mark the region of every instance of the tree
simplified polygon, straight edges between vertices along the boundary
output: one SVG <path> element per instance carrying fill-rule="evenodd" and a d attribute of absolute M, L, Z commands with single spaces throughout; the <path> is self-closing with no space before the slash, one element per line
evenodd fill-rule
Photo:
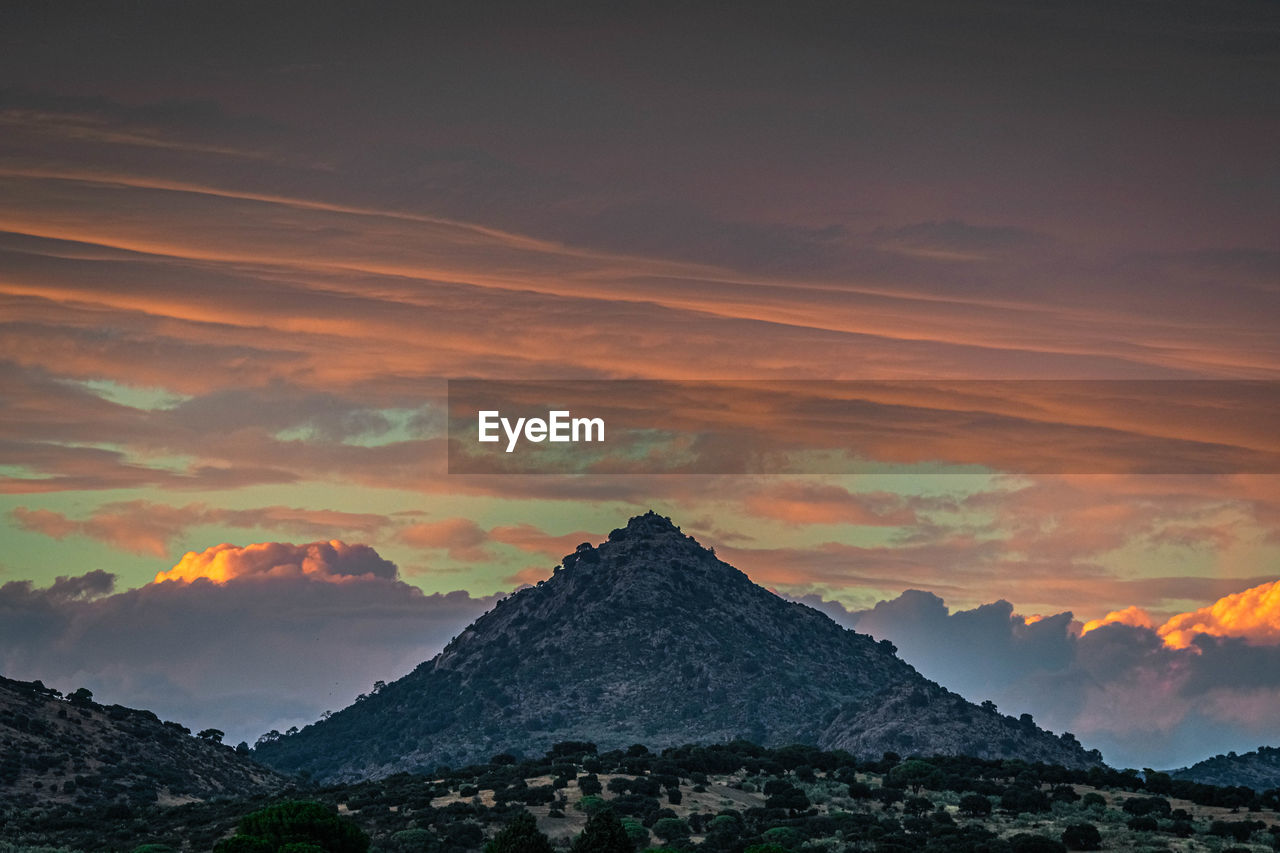
<path fill-rule="evenodd" d="M 933 802 L 927 798 L 916 796 L 912 796 L 904 801 L 903 808 L 904 813 L 914 816 L 919 816 L 933 809 Z"/>
<path fill-rule="evenodd" d="M 670 844 L 682 839 L 687 839 L 691 833 L 691 828 L 687 822 L 678 818 L 665 817 L 656 821 L 653 826 L 653 833 L 660 839 Z"/>
<path fill-rule="evenodd" d="M 650 831 L 641 821 L 633 817 L 628 816 L 620 819 L 622 825 L 624 830 L 634 845 L 636 850 L 642 850 L 648 847 L 650 839 Z"/>
<path fill-rule="evenodd" d="M 810 801 L 802 790 L 782 780 L 770 780 L 765 787 L 767 798 L 765 804 L 767 808 L 777 808 L 801 811 L 810 808 Z"/>
<path fill-rule="evenodd" d="M 1048 796 L 1037 788 L 1014 785 L 1005 790 L 1001 796 L 1001 808 L 1011 814 L 1046 812 L 1050 810 L 1051 806 Z"/>
<path fill-rule="evenodd" d="M 633 853 L 634 847 L 618 818 L 611 809 L 605 808 L 597 812 L 589 818 L 582 833 L 575 838 L 570 849 L 572 853 Z"/>
<path fill-rule="evenodd" d="M 208 728 L 197 733 L 199 738 L 215 743 L 220 744 L 225 734 L 223 731 L 213 728 Z"/>
<path fill-rule="evenodd" d="M 574 807 L 579 810 L 585 812 L 588 816 L 592 816 L 601 811 L 609 808 L 608 802 L 603 797 L 596 795 L 585 795 L 578 800 Z"/>
<path fill-rule="evenodd" d="M 83 707 L 88 706 L 92 704 L 93 693 L 86 688 L 81 687 L 76 690 L 67 696 L 67 700 L 73 705 Z"/>
<path fill-rule="evenodd" d="M 241 820 L 235 836 L 219 842 L 215 847 L 215 853 L 367 853 L 370 843 L 369 837 L 352 822 L 321 803 L 305 801 L 287 801 L 250 813 Z"/>
<path fill-rule="evenodd" d="M 890 784 L 897 786 L 910 787 L 914 795 L 918 793 L 922 787 L 938 788 L 945 783 L 945 777 L 937 767 L 929 762 L 917 759 L 911 759 L 894 768 L 889 774 Z"/>
<path fill-rule="evenodd" d="M 988 817 L 993 809 L 989 798 L 980 794 L 972 793 L 961 797 L 958 804 L 959 811 L 963 814 L 972 817 Z"/>
<path fill-rule="evenodd" d="M 515 817 L 484 846 L 484 853 L 553 853 L 553 849 L 547 836 L 538 830 L 535 817 L 527 811 L 523 811 Z"/>

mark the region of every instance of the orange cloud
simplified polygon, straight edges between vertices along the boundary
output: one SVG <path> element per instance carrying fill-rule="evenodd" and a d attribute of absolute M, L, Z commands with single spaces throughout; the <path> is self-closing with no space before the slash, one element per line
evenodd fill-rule
<path fill-rule="evenodd" d="M 1159 628 L 1158 632 L 1166 644 L 1175 648 L 1186 648 L 1199 634 L 1239 637 L 1262 644 L 1280 643 L 1280 580 L 1223 597 L 1209 606 L 1175 616 Z"/>
<path fill-rule="evenodd" d="M 189 583 L 203 578 L 220 584 L 235 580 L 257 578 L 304 577 L 311 580 L 333 582 L 378 578 L 394 581 L 397 575 L 396 565 L 380 557 L 373 548 L 362 544 L 348 544 L 339 540 L 301 544 L 270 542 L 240 546 L 224 543 L 199 552 L 187 552 L 171 570 L 158 573 L 154 582 L 176 581 Z"/>
<path fill-rule="evenodd" d="M 398 534 L 399 540 L 414 547 L 446 550 L 451 558 L 472 562 L 486 559 L 489 555 L 483 546 L 489 541 L 489 534 L 470 519 L 460 518 L 450 518 L 439 521 L 414 524 L 404 528 Z"/>
<path fill-rule="evenodd" d="M 1154 620 L 1147 611 L 1137 606 L 1131 606 L 1122 610 L 1112 611 L 1104 617 L 1086 622 L 1081 629 L 1082 634 L 1087 633 L 1108 624 L 1120 624 L 1151 629 L 1155 627 Z"/>

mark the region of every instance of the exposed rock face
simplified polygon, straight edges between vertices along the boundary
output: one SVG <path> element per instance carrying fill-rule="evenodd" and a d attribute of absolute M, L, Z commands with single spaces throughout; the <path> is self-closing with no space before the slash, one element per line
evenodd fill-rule
<path fill-rule="evenodd" d="M 561 740 L 588 740 L 608 749 L 641 742 L 654 747 L 745 738 L 768 745 L 806 743 L 878 757 L 887 750 L 904 754 L 963 753 L 987 757 L 1018 757 L 1080 767 L 1101 762 L 1067 735 L 1061 738 L 975 706 L 926 679 L 897 657 L 892 646 L 842 628 L 814 609 L 782 599 L 754 583 L 662 517 L 651 513 L 634 518 L 598 547 L 580 546 L 547 581 L 515 593 L 471 625 L 433 660 L 366 699 L 293 735 L 259 747 L 260 759 L 286 772 L 308 771 L 317 779 L 352 779 L 477 761 L 503 751 L 540 753 Z"/>

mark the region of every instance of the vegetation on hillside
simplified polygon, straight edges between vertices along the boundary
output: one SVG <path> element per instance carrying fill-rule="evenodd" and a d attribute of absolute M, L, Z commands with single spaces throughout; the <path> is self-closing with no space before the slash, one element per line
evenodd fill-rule
<path fill-rule="evenodd" d="M 676 747 L 654 752 L 641 745 L 605 752 L 584 741 L 557 744 L 541 758 L 520 760 L 509 754 L 435 775 L 399 774 L 376 781 L 300 788 L 265 804 L 261 798 L 219 799 L 168 807 L 150 804 L 120 815 L 106 806 L 51 801 L 33 809 L 4 808 L 0 832 L 11 844 L 2 853 L 45 847 L 68 850 L 158 853 L 361 853 L 366 835 L 376 853 L 544 853 L 553 848 L 578 853 L 629 853 L 655 849 L 712 853 L 878 853 L 978 851 L 989 853 L 1077 850 L 1265 851 L 1276 847 L 1280 792 L 1209 786 L 1158 774 L 959 757 L 884 756 L 862 761 L 848 753 L 798 745 L 771 749 L 737 740 L 726 744 Z"/>

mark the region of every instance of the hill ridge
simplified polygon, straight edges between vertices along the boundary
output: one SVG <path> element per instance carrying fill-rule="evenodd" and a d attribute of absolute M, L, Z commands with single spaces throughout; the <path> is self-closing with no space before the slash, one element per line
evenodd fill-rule
<path fill-rule="evenodd" d="M 29 682 L 0 677 L 0 803 L 22 808 L 52 803 L 134 806 L 161 801 L 173 802 L 280 792 L 290 783 L 274 771 L 254 761 L 246 749 L 238 751 L 220 743 L 221 733 L 209 730 L 196 737 L 178 723 L 160 720 L 153 712 L 116 705 L 103 705 L 92 701 L 92 694 L 83 688 L 65 696 L 39 681 Z"/>

